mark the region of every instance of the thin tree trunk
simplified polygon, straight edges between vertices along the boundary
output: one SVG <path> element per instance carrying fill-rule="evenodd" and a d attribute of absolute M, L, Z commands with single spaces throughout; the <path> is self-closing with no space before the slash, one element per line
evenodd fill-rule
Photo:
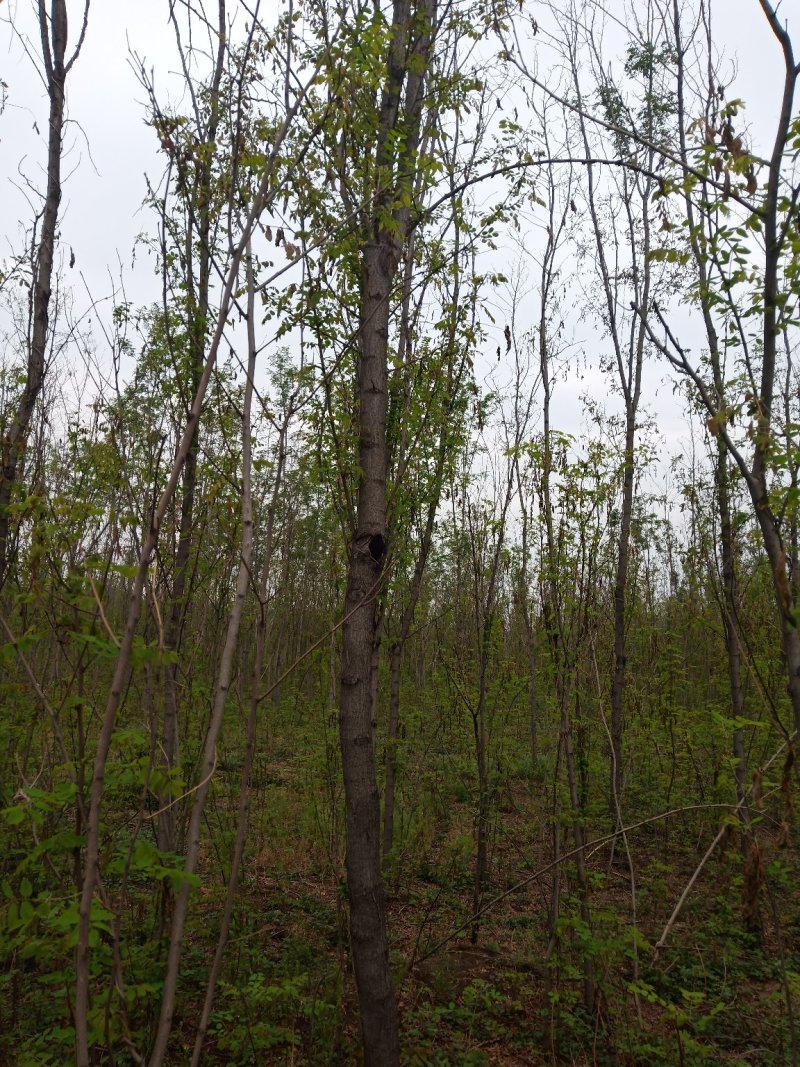
<path fill-rule="evenodd" d="M 205 360 L 205 350 L 208 326 L 211 261 L 211 157 L 205 157 L 199 165 L 191 203 L 187 207 L 186 261 L 188 300 L 188 331 L 190 352 L 190 379 L 187 391 L 186 418 L 188 425 L 191 401 L 197 391 Z M 165 639 L 166 648 L 172 652 L 179 649 L 189 598 L 189 574 L 194 532 L 194 516 L 199 448 L 199 420 L 183 467 L 178 541 L 175 558 L 173 588 Z M 180 761 L 179 726 L 178 662 L 167 662 L 165 673 L 163 735 L 161 745 L 163 763 L 168 772 L 172 772 Z M 216 141 L 219 122 L 219 91 L 224 67 L 226 43 L 226 0 L 218 0 L 218 46 L 209 95 L 209 115 L 206 127 L 197 131 L 199 143 L 212 144 Z M 160 807 L 167 806 L 157 825 L 157 839 L 160 849 L 171 852 L 177 847 L 175 832 L 176 806 L 169 805 L 170 792 L 169 785 L 160 798 Z M 196 293 L 192 266 L 195 242 L 198 249 L 199 259 Z M 165 881 L 165 888 L 169 893 L 169 883 Z"/>
<path fill-rule="evenodd" d="M 741 678 L 741 658 L 738 617 L 738 604 L 733 529 L 730 508 L 727 461 L 727 451 L 723 439 L 717 438 L 717 501 L 721 523 L 720 532 L 724 605 L 723 618 L 727 653 L 732 719 L 743 720 L 745 711 L 744 696 Z M 745 752 L 743 727 L 738 726 L 734 728 L 733 743 L 733 752 L 736 763 L 734 769 L 739 814 L 745 824 L 749 822 L 749 810 L 746 803 L 747 781 L 747 764 Z"/>
<path fill-rule="evenodd" d="M 487 760 L 486 687 L 486 677 L 485 670 L 481 670 L 478 701 L 473 717 L 474 734 L 478 780 L 478 807 L 476 821 L 476 856 L 473 883 L 472 911 L 474 916 L 470 932 L 471 943 L 476 944 L 478 940 L 481 920 L 480 913 L 489 875 L 488 848 L 490 809 L 490 795 Z"/>
<path fill-rule="evenodd" d="M 573 739 L 573 732 L 568 707 L 568 700 L 564 694 L 561 731 L 564 748 L 568 787 L 573 817 L 573 834 L 577 851 L 575 856 L 576 872 L 580 896 L 580 915 L 587 932 L 590 930 L 589 887 L 585 856 L 585 837 L 583 817 L 580 804 Z M 594 1009 L 594 969 L 592 960 L 588 952 L 583 952 L 583 969 L 584 1005 L 588 1012 Z"/>
<path fill-rule="evenodd" d="M 170 928 L 170 939 L 159 1021 L 148 1067 L 160 1067 L 166 1054 L 175 1009 L 177 982 L 185 923 L 191 889 L 190 879 L 197 869 L 200 855 L 201 824 L 207 796 L 217 757 L 217 742 L 223 725 L 244 606 L 250 584 L 253 550 L 253 524 L 251 482 L 252 439 L 251 434 L 251 418 L 256 347 L 253 331 L 255 293 L 250 252 L 248 245 L 247 267 L 248 285 L 248 324 L 249 358 L 242 413 L 242 493 L 241 516 L 242 525 L 241 556 L 235 595 L 220 661 L 215 697 L 200 769 L 200 781 L 195 792 L 188 832 L 188 843 L 184 869 L 184 880 L 177 898 Z M 232 898 L 228 904 L 232 910 Z"/>
<path fill-rule="evenodd" d="M 631 327 L 627 347 L 623 338 L 624 323 L 620 321 L 619 293 L 606 257 L 606 238 L 599 217 L 593 164 L 586 166 L 587 186 L 587 201 L 595 242 L 598 272 L 604 295 L 608 332 L 612 345 L 625 407 L 624 465 L 613 601 L 614 634 L 613 677 L 611 692 L 611 737 L 609 810 L 615 823 L 620 817 L 623 777 L 624 702 L 627 660 L 627 589 L 635 477 L 635 442 L 647 324 L 642 317 Z M 631 182 L 626 174 L 623 178 L 622 198 L 625 204 L 635 306 L 646 309 L 650 302 L 650 200 L 652 189 L 648 179 L 642 188 L 635 176 Z M 581 108 L 579 115 L 581 135 L 587 158 L 592 156 L 586 122 Z M 581 96 L 576 55 L 572 52 L 573 82 L 580 105 Z M 640 208 L 635 219 L 630 202 L 634 191 L 639 194 Z M 640 251 L 636 228 L 640 222 L 643 229 Z M 654 168 L 654 154 L 651 149 L 647 167 Z M 654 95 L 650 70 L 650 99 Z"/>
<path fill-rule="evenodd" d="M 384 863 L 390 855 L 394 841 L 395 792 L 398 769 L 398 752 L 400 733 L 401 672 L 403 653 L 403 636 L 401 631 L 401 636 L 392 643 L 389 656 L 390 668 L 389 709 L 387 728 L 386 770 L 384 792 L 383 823 L 383 843 L 382 848 Z"/>
<path fill-rule="evenodd" d="M 235 898 L 247 835 L 251 790 L 250 782 L 256 748 L 257 720 L 267 640 L 267 610 L 274 540 L 274 530 L 286 456 L 286 442 L 292 411 L 291 402 L 287 408 L 280 430 L 274 483 L 267 516 L 264 558 L 258 592 L 260 612 L 256 636 L 256 644 L 251 678 L 250 705 L 247 723 L 245 757 L 242 772 L 242 787 L 239 804 L 236 835 L 221 924 L 214 957 L 207 984 L 204 1002 L 197 1030 L 190 1067 L 199 1067 L 231 925 Z M 256 346 L 254 329 L 255 291 L 251 264 L 248 262 L 248 332 L 249 350 L 248 377 L 251 381 L 255 372 Z"/>
<path fill-rule="evenodd" d="M 723 617 L 730 689 L 731 713 L 735 720 L 743 719 L 745 709 L 741 675 L 741 643 L 739 633 L 737 581 L 733 525 L 731 515 L 728 467 L 728 451 L 723 435 L 717 435 L 716 494 L 719 517 L 722 561 Z M 725 375 L 717 331 L 710 301 L 709 258 L 704 229 L 696 226 L 696 214 L 691 197 L 687 194 L 684 199 L 693 259 L 700 283 L 698 288 L 717 400 L 721 407 L 725 404 Z M 687 164 L 689 157 L 685 125 L 685 84 L 684 49 L 681 30 L 681 14 L 677 0 L 673 0 L 673 29 L 676 44 L 677 66 L 677 95 L 681 159 Z M 743 730 L 736 726 L 733 736 L 734 771 L 740 816 L 745 824 L 749 823 L 749 812 L 745 802 L 747 769 Z M 707 121 L 716 87 L 710 72 L 706 106 Z M 710 37 L 706 43 L 710 51 Z M 747 843 L 743 836 L 743 849 Z"/>
<path fill-rule="evenodd" d="M 518 494 L 522 510 L 522 557 L 519 596 L 527 646 L 528 666 L 530 674 L 529 690 L 528 694 L 530 754 L 532 776 L 536 776 L 539 758 L 539 705 L 537 667 L 537 636 L 531 608 L 528 586 L 529 536 L 529 528 L 530 520 L 523 492 L 523 484 L 517 459 Z"/>
<path fill-rule="evenodd" d="M 538 657 L 536 646 L 536 635 L 535 630 L 531 624 L 528 632 L 529 652 L 528 662 L 530 674 L 529 699 L 529 728 L 531 769 L 533 775 L 537 775 L 539 759 L 539 740 L 538 736 L 539 722 L 539 707 L 537 669 Z"/>
<path fill-rule="evenodd" d="M 569 712 L 569 684 L 571 655 L 567 647 L 558 577 L 559 552 L 554 529 L 550 476 L 552 465 L 550 410 L 552 387 L 545 307 L 543 301 L 538 333 L 540 366 L 543 394 L 543 454 L 540 487 L 540 505 L 544 517 L 547 576 L 547 601 L 544 612 L 556 677 L 556 693 L 561 710 L 560 733 L 560 748 L 563 752 L 573 818 L 573 832 L 576 848 L 576 870 L 581 902 L 580 907 L 581 919 L 589 930 L 590 917 L 588 902 L 588 881 L 584 852 L 585 838 L 579 802 L 572 730 Z M 593 966 L 588 954 L 584 954 L 584 1005 L 590 1012 L 594 1006 Z M 556 914 L 558 902 L 554 899 L 553 909 Z"/>
<path fill-rule="evenodd" d="M 162 523 L 175 494 L 185 459 L 191 444 L 232 305 L 242 259 L 257 221 L 271 201 L 275 160 L 311 84 L 316 75 L 314 71 L 275 134 L 268 159 L 243 226 L 241 236 L 231 252 L 222 289 L 216 323 L 188 423 L 181 440 L 168 480 L 151 516 L 149 527 L 142 538 L 138 568 L 131 587 L 126 622 L 97 742 L 93 771 L 90 801 L 86 823 L 86 855 L 79 907 L 78 936 L 76 950 L 75 1022 L 77 1067 L 90 1067 L 88 1020 L 90 1004 L 90 955 L 91 907 L 100 874 L 99 869 L 101 814 L 105 782 L 105 772 L 118 712 L 130 671 L 131 655 L 140 617 L 143 594 L 151 560 L 157 546 Z"/>
<path fill-rule="evenodd" d="M 615 822 L 619 822 L 623 787 L 623 738 L 624 726 L 623 713 L 627 660 L 627 622 L 626 603 L 634 486 L 634 457 L 636 409 L 632 404 L 627 404 L 626 417 L 625 461 L 622 496 L 620 532 L 617 547 L 617 563 L 614 590 L 614 668 L 611 698 L 611 738 L 610 811 Z"/>
<path fill-rule="evenodd" d="M 173 498 L 215 362 L 232 299 L 241 257 L 266 193 L 268 171 L 263 181 L 263 189 L 256 200 L 242 238 L 232 257 L 221 301 L 221 310 L 200 383 L 192 408 L 192 417 L 184 433 L 170 476 L 152 516 L 149 529 L 143 540 L 138 568 L 131 590 L 125 629 L 117 659 L 95 754 L 90 802 L 86 826 L 86 856 L 79 908 L 79 927 L 76 951 L 76 980 L 75 1013 L 77 1067 L 90 1067 L 90 1055 L 88 1039 L 88 1017 L 90 1001 L 90 926 L 91 906 L 99 874 L 100 818 L 105 780 L 105 770 L 118 711 L 128 680 L 132 648 L 138 628 L 144 589 L 151 559 L 157 544 L 160 528 L 169 505 Z"/>
<path fill-rule="evenodd" d="M 383 833 L 383 856 L 385 860 L 390 854 L 394 839 L 395 790 L 397 774 L 397 759 L 400 730 L 401 674 L 404 647 L 413 622 L 432 543 L 434 529 L 440 501 L 448 447 L 449 425 L 442 425 L 440 434 L 435 471 L 435 480 L 406 604 L 403 611 L 398 635 L 390 646 L 390 681 L 386 773 L 384 792 Z"/>
<path fill-rule="evenodd" d="M 781 624 L 783 649 L 786 660 L 789 693 L 793 709 L 795 730 L 800 732 L 800 634 L 795 616 L 795 607 L 788 578 L 787 559 L 777 518 L 771 509 L 767 481 L 768 457 L 773 429 L 773 407 L 776 373 L 777 341 L 784 327 L 784 303 L 780 289 L 780 266 L 787 235 L 778 219 L 779 199 L 783 195 L 784 179 L 782 167 L 791 129 L 795 93 L 800 67 L 794 55 L 791 39 L 775 8 L 765 0 L 759 0 L 771 29 L 782 49 L 785 67 L 781 111 L 770 160 L 765 202 L 763 209 L 765 259 L 762 295 L 763 315 L 761 376 L 756 438 L 751 477 L 747 481 L 772 573 L 774 591 Z M 800 779 L 800 767 L 795 760 L 796 773 Z"/>
<path fill-rule="evenodd" d="M 67 17 L 66 0 L 53 0 L 50 18 L 46 13 L 44 0 L 39 0 L 38 13 L 44 71 L 49 101 L 47 179 L 39 238 L 33 263 L 32 298 L 32 324 L 24 385 L 15 416 L 2 446 L 2 463 L 0 467 L 0 589 L 6 581 L 11 563 L 9 507 L 22 464 L 35 406 L 43 388 L 46 366 L 46 350 L 49 334 L 51 294 L 59 207 L 61 199 L 61 158 L 64 118 L 66 77 L 79 53 L 86 27 L 86 13 L 78 46 L 69 62 L 65 63 L 67 40 Z"/>
<path fill-rule="evenodd" d="M 489 836 L 492 799 L 489 774 L 487 703 L 489 669 L 492 652 L 492 636 L 497 615 L 502 552 L 505 541 L 508 512 L 512 502 L 517 475 L 516 457 L 528 431 L 533 403 L 533 394 L 522 400 L 523 372 L 518 361 L 514 400 L 514 420 L 513 435 L 508 433 L 506 450 L 508 457 L 505 484 L 499 510 L 499 518 L 495 519 L 493 534 L 495 539 L 488 572 L 484 572 L 484 562 L 481 543 L 483 530 L 476 533 L 471 524 L 472 560 L 474 591 L 474 612 L 477 640 L 479 668 L 477 703 L 472 711 L 478 781 L 478 807 L 476 825 L 476 857 L 473 888 L 473 921 L 471 929 L 471 942 L 477 943 L 483 895 L 489 879 Z M 486 578 L 485 594 L 483 590 L 484 573 Z M 486 526 L 487 539 L 491 536 Z"/>

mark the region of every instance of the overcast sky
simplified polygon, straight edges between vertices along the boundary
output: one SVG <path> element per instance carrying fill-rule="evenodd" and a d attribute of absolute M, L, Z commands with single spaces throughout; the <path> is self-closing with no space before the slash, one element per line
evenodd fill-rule
<path fill-rule="evenodd" d="M 72 122 L 68 134 L 61 230 L 63 246 L 73 248 L 77 266 L 68 276 L 82 301 L 81 271 L 96 299 L 110 292 L 109 273 L 118 278 L 122 262 L 128 298 L 136 304 L 147 304 L 158 298 L 159 287 L 151 262 L 141 250 L 132 269 L 133 248 L 138 232 L 152 230 L 152 215 L 141 206 L 145 191 L 144 172 L 157 178 L 163 166 L 156 153 L 156 138 L 144 121 L 143 91 L 128 60 L 131 50 L 145 57 L 164 93 L 177 84 L 169 75 L 176 67 L 173 37 L 168 18 L 168 0 L 95 0 L 91 7 L 86 44 L 68 82 L 68 111 Z M 39 47 L 33 0 L 0 0 L 0 76 L 8 85 L 6 109 L 0 121 L 0 261 L 20 246 L 32 212 L 25 202 L 21 173 L 42 185 L 47 109 L 43 86 L 21 40 L 30 37 L 34 53 Z M 716 0 L 716 41 L 738 69 L 736 83 L 727 93 L 745 98 L 756 151 L 766 153 L 780 101 L 782 58 L 756 0 Z M 648 391 L 651 405 L 670 405 L 670 389 L 655 391 L 663 374 L 652 378 Z M 68 0 L 71 42 L 75 42 L 82 11 L 82 0 Z M 800 27 L 800 0 L 784 0 L 782 11 Z M 574 380 L 562 400 L 574 408 L 581 384 Z M 668 437 L 683 431 L 672 405 Z M 605 0 L 609 11 L 621 6 L 614 0 Z"/>
<path fill-rule="evenodd" d="M 158 174 L 154 133 L 144 125 L 143 93 L 128 62 L 129 47 L 149 57 L 157 71 L 172 65 L 172 40 L 167 19 L 167 0 L 138 0 L 126 3 L 105 1 L 92 3 L 86 44 L 68 80 L 68 110 L 72 123 L 66 138 L 65 181 L 61 230 L 64 243 L 75 248 L 76 268 L 81 268 L 93 285 L 107 290 L 107 269 L 118 273 L 117 255 L 129 264 L 136 233 L 150 226 L 140 209 L 145 189 L 143 173 Z M 46 145 L 36 130 L 46 133 L 47 103 L 43 85 L 6 17 L 11 13 L 20 32 L 31 37 L 34 49 L 39 44 L 31 0 L 6 0 L 0 7 L 7 20 L 0 27 L 0 75 L 9 87 L 5 114 L 0 119 L 0 233 L 4 242 L 3 255 L 20 244 L 20 224 L 27 225 L 30 213 L 18 188 L 22 183 L 18 168 L 34 181 L 42 174 Z M 82 7 L 73 0 L 69 4 L 71 43 L 76 39 Z"/>

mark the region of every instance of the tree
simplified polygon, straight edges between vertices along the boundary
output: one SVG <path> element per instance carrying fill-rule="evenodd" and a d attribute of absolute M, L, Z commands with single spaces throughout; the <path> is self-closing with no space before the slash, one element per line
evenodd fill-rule
<path fill-rule="evenodd" d="M 708 432 L 721 438 L 746 484 L 771 570 L 795 729 L 800 731 L 800 640 L 781 524 L 783 514 L 796 506 L 777 479 L 793 460 L 781 450 L 776 391 L 779 387 L 779 340 L 790 327 L 793 306 L 791 292 L 796 256 L 792 231 L 800 191 L 791 168 L 791 145 L 798 124 L 793 115 L 796 84 L 800 71 L 790 35 L 767 0 L 759 2 L 784 59 L 784 85 L 778 123 L 761 193 L 757 176 L 758 161 L 747 151 L 735 128 L 739 101 L 716 105 L 703 129 L 696 163 L 663 187 L 692 193 L 700 181 L 704 213 L 713 210 L 719 221 L 710 234 L 693 226 L 688 215 L 689 252 L 661 249 L 660 257 L 688 260 L 693 254 L 700 271 L 695 291 L 712 351 L 712 377 L 710 383 L 677 340 L 664 311 L 658 310 L 659 332 L 649 325 L 648 334 L 667 359 L 692 382 L 708 415 Z M 721 347 L 736 349 L 739 364 L 738 397 L 728 399 L 722 377 L 719 336 L 725 338 Z M 735 436 L 735 416 L 745 413 L 752 419 L 745 441 Z M 743 454 L 749 438 L 753 448 L 752 461 Z M 731 595 L 729 562 L 727 584 Z M 730 216 L 741 209 L 740 218 Z"/>
<path fill-rule="evenodd" d="M 374 649 L 378 638 L 376 604 L 387 549 L 386 488 L 388 461 L 386 428 L 390 303 L 398 266 L 411 221 L 411 198 L 422 123 L 425 78 L 429 67 L 436 21 L 435 10 L 429 3 L 412 10 L 410 0 L 395 0 L 387 43 L 386 72 L 375 129 L 375 175 L 374 206 L 366 219 L 364 248 L 361 260 L 361 302 L 359 311 L 358 370 L 359 476 L 354 533 L 350 546 L 342 647 L 341 704 L 340 728 L 346 809 L 347 865 L 351 933 L 366 1064 L 382 1066 L 399 1063 L 399 1041 L 388 953 L 384 898 L 380 862 L 380 810 L 375 761 Z"/>
<path fill-rule="evenodd" d="M 35 406 L 43 388 L 46 369 L 46 355 L 49 338 L 51 298 L 56 256 L 58 218 L 62 192 L 61 172 L 67 77 L 79 55 L 87 31 L 89 4 L 87 0 L 78 39 L 72 54 L 67 58 L 68 28 L 66 0 L 53 0 L 49 16 L 44 0 L 38 0 L 38 17 L 41 45 L 42 74 L 49 100 L 46 177 L 46 189 L 33 236 L 30 287 L 30 319 L 24 385 L 17 401 L 15 416 L 8 426 L 2 445 L 2 475 L 0 479 L 0 589 L 7 578 L 12 555 L 9 541 L 12 515 L 9 510 L 20 471 Z"/>
<path fill-rule="evenodd" d="M 160 218 L 160 267 L 162 276 L 164 340 L 170 365 L 179 369 L 176 382 L 185 427 L 189 425 L 191 402 L 196 394 L 205 361 L 210 322 L 212 268 L 219 268 L 220 238 L 226 194 L 217 165 L 222 154 L 217 143 L 226 96 L 237 91 L 236 74 L 226 71 L 229 26 L 226 1 L 219 0 L 216 25 L 208 25 L 209 46 L 216 44 L 211 72 L 205 85 L 197 85 L 190 74 L 194 48 L 183 46 L 181 25 L 174 4 L 169 12 L 193 110 L 189 117 L 164 113 L 143 62 L 139 66 L 139 77 L 149 96 L 152 123 L 169 164 L 160 196 L 153 196 Z M 194 431 L 181 475 L 180 512 L 171 588 L 166 615 L 165 646 L 173 652 L 179 651 L 190 594 L 192 545 L 195 539 L 194 519 L 200 437 L 199 423 Z M 159 745 L 163 757 L 166 782 L 175 774 L 180 760 L 178 660 L 175 656 L 165 669 L 163 730 Z M 176 849 L 175 812 L 168 790 L 162 796 L 163 813 L 158 822 L 159 847 L 168 853 Z M 234 175 L 237 169 L 236 153 L 230 151 L 226 159 Z M 190 13 L 188 30 L 191 41 L 193 17 Z M 253 43 L 244 45 L 245 58 Z M 180 307 L 180 321 L 172 321 Z"/>
<path fill-rule="evenodd" d="M 252 194 L 240 218 L 237 209 L 240 190 L 232 183 L 228 191 L 229 217 L 240 223 L 235 236 L 231 233 L 229 252 L 222 275 L 218 310 L 206 352 L 205 362 L 170 472 L 141 539 L 135 576 L 131 585 L 124 634 L 120 643 L 97 743 L 87 817 L 84 877 L 80 896 L 76 967 L 75 1020 L 78 1067 L 89 1067 L 91 1060 L 89 1035 L 91 930 L 94 894 L 100 878 L 100 838 L 106 767 L 113 738 L 117 715 L 127 683 L 150 563 L 158 544 L 161 527 L 176 490 L 187 455 L 192 447 L 195 431 L 230 315 L 235 305 L 240 268 L 257 223 L 277 195 L 276 171 L 280 167 L 290 174 L 298 164 L 298 157 L 283 161 L 280 155 L 288 132 L 308 90 L 308 83 L 272 130 L 272 138 L 260 159 L 251 161 L 254 174 Z M 163 1057 L 172 1017 L 171 997 L 180 946 L 181 930 L 177 927 L 168 969 L 170 983 L 163 1001 L 164 1009 L 155 1055 Z M 317 73 L 313 70 L 310 80 L 314 81 Z M 190 842 L 190 848 L 196 850 L 196 842 Z"/>
<path fill-rule="evenodd" d="M 736 724 L 733 733 L 733 750 L 736 761 L 735 778 L 743 821 L 749 821 L 746 794 L 747 768 L 744 733 L 745 705 L 742 677 L 739 579 L 737 572 L 736 534 L 731 503 L 731 474 L 729 470 L 729 455 L 723 434 L 712 434 L 713 446 L 716 450 L 715 487 L 719 521 L 722 591 L 722 620 L 725 634 L 730 686 L 731 718 Z M 688 187 L 684 196 L 684 207 L 693 265 L 697 275 L 697 296 L 705 330 L 715 398 L 720 407 L 726 407 L 726 380 L 725 354 L 721 349 L 709 276 L 714 271 L 709 252 L 714 243 L 714 226 L 720 224 L 718 214 L 701 212 L 702 223 L 698 228 L 698 213 Z M 691 165 L 687 129 L 690 124 L 686 110 L 687 53 L 695 34 L 705 33 L 705 50 L 710 54 L 710 27 L 705 10 L 701 10 L 698 21 L 685 38 L 679 9 L 673 5 L 671 26 L 677 59 L 676 74 L 676 96 L 680 157 L 685 167 Z M 704 118 L 707 128 L 714 128 L 719 97 L 719 81 L 709 77 L 704 103 Z"/>

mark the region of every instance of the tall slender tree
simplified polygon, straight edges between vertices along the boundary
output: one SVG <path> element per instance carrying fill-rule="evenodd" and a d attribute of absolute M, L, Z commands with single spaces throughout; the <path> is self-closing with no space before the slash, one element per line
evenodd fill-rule
<path fill-rule="evenodd" d="M 388 460 L 386 424 L 391 303 L 398 266 L 411 226 L 411 197 L 417 163 L 424 104 L 424 89 L 436 27 L 436 9 L 430 0 L 413 7 L 410 0 L 394 0 L 385 61 L 385 75 L 375 127 L 375 172 L 374 200 L 366 224 L 361 262 L 358 350 L 358 393 L 359 471 L 355 523 L 350 547 L 342 646 L 340 732 L 346 808 L 346 860 L 353 959 L 358 989 L 365 1060 L 368 1067 L 388 1067 L 399 1062 L 399 1040 L 395 999 L 389 963 L 384 893 L 380 860 L 380 806 L 376 772 L 375 733 L 375 650 L 378 640 L 376 600 L 382 583 L 387 547 L 386 485 Z"/>
<path fill-rule="evenodd" d="M 24 459 L 25 446 L 32 423 L 35 406 L 44 386 L 47 348 L 50 337 L 51 300 L 56 258 L 59 211 L 62 194 L 62 157 L 66 107 L 66 88 L 67 78 L 81 51 L 88 25 L 89 0 L 85 2 L 78 39 L 72 54 L 68 57 L 68 25 L 66 0 L 53 0 L 49 14 L 44 0 L 38 0 L 38 18 L 41 46 L 42 74 L 49 100 L 47 139 L 46 186 L 36 224 L 30 284 L 30 324 L 27 345 L 24 384 L 2 445 L 2 460 L 0 466 L 0 589 L 7 579 L 11 558 L 11 515 L 9 508 Z"/>

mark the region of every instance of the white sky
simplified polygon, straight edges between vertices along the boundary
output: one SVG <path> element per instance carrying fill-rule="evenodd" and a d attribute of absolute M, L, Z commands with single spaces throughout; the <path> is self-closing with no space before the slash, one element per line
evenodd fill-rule
<path fill-rule="evenodd" d="M 168 92 L 171 71 L 176 68 L 173 34 L 168 19 L 168 0 L 93 0 L 85 46 L 68 82 L 68 111 L 72 124 L 67 140 L 61 220 L 62 249 L 74 249 L 77 266 L 66 277 L 76 291 L 76 303 L 86 303 L 80 271 L 96 299 L 110 293 L 110 275 L 118 279 L 122 262 L 127 296 L 138 306 L 157 300 L 160 286 L 151 262 L 140 248 L 134 268 L 131 257 L 137 233 L 152 230 L 153 216 L 141 206 L 145 193 L 145 171 L 157 180 L 162 168 L 153 131 L 144 125 L 144 93 L 129 62 L 129 49 L 141 54 L 156 71 L 158 85 Z M 19 38 L 28 35 L 36 52 L 39 39 L 33 0 L 0 0 L 0 77 L 9 85 L 6 109 L 0 120 L 0 261 L 20 247 L 31 213 L 20 190 L 19 170 L 41 186 L 47 115 L 47 97 Z M 738 65 L 738 77 L 728 94 L 743 97 L 757 152 L 767 150 L 780 100 L 782 58 L 756 0 L 716 0 L 715 13 L 717 44 Z M 658 387 L 666 372 L 652 368 L 646 396 L 651 411 L 660 411 L 662 430 L 672 448 L 687 430 L 669 387 Z M 558 388 L 556 421 L 574 433 L 579 427 L 580 396 L 586 389 L 608 389 L 600 377 L 583 381 L 575 377 Z M 82 0 L 69 0 L 70 36 L 74 45 L 83 8 Z M 800 0 L 784 0 L 783 11 L 800 28 Z M 608 10 L 622 9 L 618 0 L 606 0 Z M 499 338 L 487 346 L 492 353 L 500 342 Z M 13 33 L 10 16 L 19 33 Z"/>
<path fill-rule="evenodd" d="M 68 111 L 72 124 L 66 139 L 64 198 L 61 213 L 61 241 L 75 250 L 76 264 L 98 296 L 108 290 L 108 270 L 118 275 L 118 256 L 129 265 L 136 233 L 149 227 L 150 220 L 140 208 L 145 192 L 144 171 L 159 175 L 155 135 L 144 123 L 143 92 L 128 61 L 128 46 L 148 57 L 157 70 L 165 70 L 172 60 L 172 37 L 167 18 L 167 0 L 138 0 L 125 3 L 94 2 L 90 9 L 89 28 L 84 48 L 68 79 Z M 27 225 L 30 214 L 21 195 L 12 185 L 22 185 L 16 170 L 20 166 L 33 181 L 42 174 L 47 145 L 34 128 L 46 134 L 47 102 L 44 88 L 7 21 L 0 26 L 0 76 L 9 86 L 6 112 L 0 119 L 0 233 L 3 241 L 1 256 L 20 245 L 20 224 Z M 12 14 L 20 32 L 30 36 L 36 48 L 38 39 L 32 0 L 7 0 L 0 8 L 0 14 Z M 71 44 L 77 36 L 83 3 L 69 2 Z M 147 283 L 133 285 L 133 297 L 146 299 Z"/>

